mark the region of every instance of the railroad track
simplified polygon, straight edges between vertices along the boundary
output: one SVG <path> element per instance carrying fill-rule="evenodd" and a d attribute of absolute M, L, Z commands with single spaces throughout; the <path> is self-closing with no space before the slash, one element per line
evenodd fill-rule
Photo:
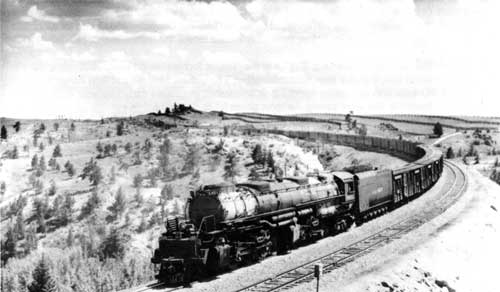
<path fill-rule="evenodd" d="M 352 244 L 334 251 L 333 252 L 286 271 L 275 276 L 235 291 L 238 292 L 259 292 L 282 291 L 314 280 L 314 265 L 317 263 L 323 263 L 323 273 L 329 273 L 341 267 L 357 258 L 399 238 L 436 217 L 442 213 L 457 201 L 460 196 L 464 193 L 467 187 L 467 178 L 463 170 L 454 163 L 449 161 L 445 161 L 446 168 L 450 170 L 455 179 L 446 182 L 442 189 L 447 192 L 437 200 L 434 207 L 417 215 L 402 220 L 380 231 Z"/>
<path fill-rule="evenodd" d="M 123 292 L 140 292 L 153 291 L 157 290 L 163 292 L 172 292 L 180 289 L 184 287 L 170 287 L 160 282 L 154 282 L 156 283 L 151 283 L 147 285 L 146 286 L 133 288 L 122 291 Z"/>

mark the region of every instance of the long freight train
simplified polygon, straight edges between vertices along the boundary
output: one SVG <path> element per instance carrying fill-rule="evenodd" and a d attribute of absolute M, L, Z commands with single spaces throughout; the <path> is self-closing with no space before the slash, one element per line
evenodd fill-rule
<path fill-rule="evenodd" d="M 321 140 L 325 142 L 354 146 L 375 151 L 382 151 L 417 160 L 399 169 L 391 170 L 368 171 L 354 174 L 347 172 L 333 172 L 317 174 L 306 177 L 287 177 L 274 181 L 253 181 L 237 184 L 222 184 L 205 186 L 192 193 L 187 202 L 185 219 L 178 218 L 168 219 L 166 223 L 167 230 L 159 239 L 159 246 L 155 251 L 151 261 L 159 266 L 158 280 L 168 283 L 190 282 L 196 277 L 215 274 L 234 265 L 257 261 L 274 253 L 284 253 L 299 244 L 303 244 L 330 235 L 345 231 L 354 223 L 358 224 L 398 207 L 426 191 L 439 179 L 443 169 L 443 156 L 439 151 L 407 141 L 390 139 L 321 133 L 276 130 L 272 132 L 295 138 Z"/>

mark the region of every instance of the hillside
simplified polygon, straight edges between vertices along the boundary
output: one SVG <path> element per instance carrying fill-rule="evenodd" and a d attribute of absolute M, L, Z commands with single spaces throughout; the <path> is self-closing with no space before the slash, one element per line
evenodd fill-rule
<path fill-rule="evenodd" d="M 262 167 L 255 164 L 250 154 L 258 143 L 268 153 L 272 153 L 275 167 L 281 168 L 289 175 L 300 175 L 325 169 L 336 170 L 360 164 L 367 164 L 377 167 L 403 165 L 404 161 L 384 154 L 359 152 L 351 148 L 338 146 L 321 148 L 277 135 L 247 135 L 234 121 L 222 120 L 217 113 L 189 112 L 179 116 L 147 115 L 130 118 L 112 118 L 97 120 L 20 120 L 20 129 L 17 133 L 12 127 L 17 120 L 1 119 L 8 130 L 8 140 L 0 142 L 0 183 L 6 185 L 0 199 L 2 246 L 2 286 L 7 291 L 23 291 L 31 280 L 33 268 L 42 256 L 49 261 L 55 280 L 61 291 L 106 291 L 130 287 L 151 280 L 154 274 L 149 259 L 159 236 L 164 229 L 163 222 L 167 216 L 183 215 L 185 201 L 190 191 L 201 185 L 218 183 L 227 180 L 237 182 L 247 180 L 251 169 L 255 168 L 263 176 L 271 176 L 268 161 Z M 224 178 L 226 162 L 229 155 L 235 155 L 237 175 L 232 178 Z M 307 122 L 311 130 L 319 124 Z"/>

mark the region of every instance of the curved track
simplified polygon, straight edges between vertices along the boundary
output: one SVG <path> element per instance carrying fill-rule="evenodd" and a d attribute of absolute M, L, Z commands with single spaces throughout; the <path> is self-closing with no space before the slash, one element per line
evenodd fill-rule
<path fill-rule="evenodd" d="M 445 161 L 445 169 L 450 172 L 450 180 L 446 181 L 441 190 L 444 194 L 435 203 L 433 207 L 417 215 L 406 218 L 386 228 L 363 239 L 324 256 L 320 257 L 270 278 L 253 284 L 238 290 L 236 292 L 251 291 L 281 291 L 298 285 L 302 283 L 309 282 L 314 280 L 314 264 L 321 262 L 324 268 L 324 273 L 328 273 L 379 247 L 399 238 L 405 234 L 413 230 L 436 217 L 442 213 L 457 201 L 460 196 L 464 193 L 467 187 L 467 177 L 463 170 L 455 164 L 449 161 Z"/>

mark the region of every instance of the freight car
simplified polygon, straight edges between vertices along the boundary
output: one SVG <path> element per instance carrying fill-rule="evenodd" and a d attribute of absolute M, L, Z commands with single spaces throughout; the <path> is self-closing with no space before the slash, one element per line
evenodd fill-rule
<path fill-rule="evenodd" d="M 406 157 L 420 158 L 396 170 L 368 171 L 354 174 L 346 172 L 333 172 L 317 174 L 306 177 L 286 177 L 277 181 L 251 181 L 239 184 L 222 184 L 205 186 L 191 193 L 186 205 L 186 219 L 176 218 L 167 219 L 166 230 L 159 239 L 159 246 L 155 251 L 151 261 L 160 267 L 156 279 L 168 283 L 191 282 L 195 276 L 214 275 L 225 269 L 238 265 L 257 261 L 274 253 L 284 253 L 295 246 L 308 243 L 323 237 L 345 231 L 355 223 L 359 225 L 365 221 L 382 214 L 411 200 L 429 189 L 441 176 L 443 165 L 443 157 L 439 151 L 423 146 L 400 140 L 342 135 L 332 135 L 327 133 L 293 132 L 276 131 L 276 134 L 281 134 L 296 138 L 322 140 L 329 142 L 360 147 L 371 150 L 388 152 Z"/>

